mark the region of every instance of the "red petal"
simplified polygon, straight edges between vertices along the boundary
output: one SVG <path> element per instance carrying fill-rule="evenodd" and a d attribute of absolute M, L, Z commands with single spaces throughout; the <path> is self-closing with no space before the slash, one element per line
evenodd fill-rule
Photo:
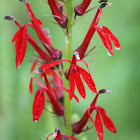
<path fill-rule="evenodd" d="M 21 64 L 25 56 L 27 47 L 27 40 L 25 39 L 24 38 L 23 43 L 21 47 L 21 49 L 20 56 L 21 54 L 20 59 L 20 64 Z"/>
<path fill-rule="evenodd" d="M 44 86 L 44 84 L 39 81 L 36 77 L 32 77 L 33 80 L 34 78 L 37 82 L 37 83 L 41 88 L 46 89 L 48 88 Z"/>
<path fill-rule="evenodd" d="M 116 133 L 116 129 L 115 126 L 112 121 L 107 115 L 105 110 L 101 107 L 97 107 L 100 111 L 101 116 L 103 120 L 104 124 L 108 130 L 114 133 Z"/>
<path fill-rule="evenodd" d="M 76 100 L 79 104 L 79 100 L 78 97 L 74 94 L 75 101 Z M 62 88 L 70 94 L 70 91 L 67 89 L 63 87 Z"/>
<path fill-rule="evenodd" d="M 18 38 L 21 31 L 20 28 L 15 34 L 12 40 L 12 43 Z"/>
<path fill-rule="evenodd" d="M 91 73 L 89 73 L 82 68 L 78 66 L 78 67 L 80 74 L 89 88 L 94 92 L 97 93 L 96 87 L 94 82 L 90 74 Z"/>
<path fill-rule="evenodd" d="M 73 68 L 72 67 L 70 73 L 69 78 L 69 82 L 70 94 L 69 93 L 70 100 L 74 97 L 75 85 L 74 72 Z"/>
<path fill-rule="evenodd" d="M 32 111 L 33 115 L 33 119 L 36 123 L 37 122 L 43 112 L 44 107 L 45 103 L 45 99 L 44 90 L 40 89 L 36 92 L 35 97 L 33 104 L 33 113 Z"/>
<path fill-rule="evenodd" d="M 99 140 L 102 140 L 103 138 L 103 128 L 102 124 L 101 119 L 98 112 L 96 114 L 95 121 L 95 125 L 96 131 L 98 135 Z"/>
<path fill-rule="evenodd" d="M 39 56 L 34 62 L 31 68 L 30 73 L 32 73 L 39 60 Z"/>
<path fill-rule="evenodd" d="M 92 21 L 92 26 L 89 28 L 91 28 L 96 25 L 98 24 L 100 18 L 102 13 L 102 9 L 98 8 L 98 9 L 94 18 L 93 23 Z"/>
<path fill-rule="evenodd" d="M 26 26 L 25 26 L 21 28 L 20 31 L 19 37 L 17 38 L 15 44 L 16 58 L 16 68 L 21 64 L 24 58 L 26 52 L 27 44 L 26 35 L 25 37 L 26 33 L 26 30 L 27 32 Z"/>
<path fill-rule="evenodd" d="M 36 22 L 37 24 L 44 25 L 42 23 L 39 19 L 35 18 L 34 20 L 33 18 L 34 22 Z M 32 21 L 32 20 L 31 19 L 31 21 Z"/>
<path fill-rule="evenodd" d="M 69 60 L 59 60 L 61 61 L 57 61 L 47 64 L 43 65 L 39 70 L 44 70 L 55 66 L 59 64 L 60 63 L 65 62 L 67 62 L 65 61 L 70 62 Z"/>
<path fill-rule="evenodd" d="M 102 26 L 104 30 L 109 36 L 117 49 L 120 50 L 121 48 L 120 44 L 118 40 L 107 27 Z"/>
<path fill-rule="evenodd" d="M 89 107 L 88 110 L 88 115 L 91 120 L 94 125 L 95 123 L 92 118 L 91 115 L 90 108 L 92 107 Z"/>
<path fill-rule="evenodd" d="M 96 27 L 96 29 L 99 35 L 103 42 L 104 46 L 108 49 L 111 54 L 112 56 L 113 54 L 112 45 L 108 35 L 103 31 L 100 30 L 104 30 L 102 28 L 102 26 L 100 27 Z"/>
<path fill-rule="evenodd" d="M 32 95 L 33 88 L 32 84 L 33 82 L 33 78 L 30 79 L 29 87 L 29 91 Z"/>
<path fill-rule="evenodd" d="M 85 99 L 86 98 L 86 94 L 84 86 L 79 73 L 78 71 L 75 71 L 75 80 L 77 88 L 81 96 Z"/>

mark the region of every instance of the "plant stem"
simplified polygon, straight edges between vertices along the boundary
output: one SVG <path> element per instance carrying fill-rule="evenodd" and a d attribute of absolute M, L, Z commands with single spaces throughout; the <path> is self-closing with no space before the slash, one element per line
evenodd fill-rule
<path fill-rule="evenodd" d="M 72 58 L 72 30 L 73 14 L 73 0 L 67 0 L 65 4 L 67 5 L 65 5 L 66 7 L 66 13 L 68 20 L 68 30 L 69 34 L 66 37 L 66 42 L 65 55 L 65 59 L 67 60 L 71 60 Z M 72 131 L 71 116 L 72 112 L 71 114 L 71 103 L 69 98 L 69 94 L 66 92 L 65 91 L 64 98 L 65 114 L 64 113 L 65 117 L 66 124 L 65 127 L 65 134 L 70 135 L 72 135 Z M 69 89 L 69 84 L 67 79 L 64 79 L 64 86 Z M 70 64 L 69 66 L 69 63 L 65 63 L 64 66 L 65 70 L 69 68 Z"/>

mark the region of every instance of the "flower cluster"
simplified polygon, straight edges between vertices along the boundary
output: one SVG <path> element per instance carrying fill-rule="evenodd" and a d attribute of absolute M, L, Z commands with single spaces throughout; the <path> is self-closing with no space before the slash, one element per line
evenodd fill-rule
<path fill-rule="evenodd" d="M 85 83 L 91 91 L 91 92 L 95 94 L 95 97 L 90 105 L 87 110 L 78 122 L 71 123 L 72 129 L 73 134 L 78 134 L 90 128 L 83 129 L 86 127 L 88 120 L 91 120 L 96 129 L 99 140 L 103 140 L 103 127 L 101 119 L 102 118 L 104 124 L 107 129 L 112 132 L 116 134 L 116 129 L 112 121 L 108 116 L 104 108 L 95 105 L 100 94 L 105 93 L 109 93 L 110 91 L 103 89 L 98 92 L 97 91 L 95 84 L 89 70 L 88 65 L 83 59 L 86 55 L 86 51 L 93 36 L 96 31 L 99 35 L 104 45 L 108 50 L 110 55 L 113 55 L 112 42 L 111 44 L 111 40 L 115 46 L 119 51 L 121 48 L 118 40 L 108 28 L 104 26 L 98 26 L 99 21 L 103 11 L 103 8 L 112 4 L 107 3 L 107 0 L 99 0 L 100 5 L 88 10 L 87 9 L 91 2 L 91 0 L 85 0 L 80 4 L 75 6 L 74 10 L 75 14 L 73 18 L 74 22 L 76 22 L 76 17 L 81 16 L 85 14 L 93 9 L 97 9 L 95 16 L 81 45 L 76 48 L 73 52 L 71 60 L 61 60 L 62 56 L 62 51 L 54 47 L 51 38 L 50 34 L 48 29 L 42 29 L 42 23 L 35 15 L 31 9 L 31 4 L 24 0 L 20 0 L 25 4 L 28 13 L 31 19 L 30 23 L 25 23 L 23 27 L 13 16 L 5 15 L 4 19 L 10 20 L 14 22 L 18 26 L 19 30 L 15 34 L 11 42 L 15 42 L 15 51 L 16 55 L 15 60 L 17 69 L 23 61 L 26 53 L 27 45 L 28 41 L 37 53 L 35 61 L 33 58 L 33 64 L 30 71 L 33 72 L 39 62 L 40 67 L 34 73 L 40 73 L 41 79 L 45 84 L 35 77 L 31 77 L 29 88 L 31 95 L 33 91 L 33 78 L 40 87 L 35 94 L 32 111 L 33 117 L 33 121 L 37 122 L 43 112 L 45 105 L 46 100 L 50 102 L 52 106 L 52 111 L 58 116 L 63 116 L 65 123 L 65 113 L 64 96 L 65 90 L 69 95 L 70 102 L 74 98 L 78 102 L 80 101 L 75 92 L 75 86 L 76 86 L 81 97 L 85 99 L 86 95 Z M 54 18 L 60 26 L 62 28 L 66 31 L 66 34 L 69 38 L 69 29 L 68 27 L 69 19 L 66 14 L 66 6 L 65 8 L 66 1 L 58 0 L 46 0 L 52 12 Z M 77 139 L 71 136 L 65 134 L 61 134 L 59 129 L 60 128 L 56 127 L 55 132 L 48 135 L 47 140 L 50 135 L 55 136 L 54 140 L 61 140 L 66 137 L 75 140 Z M 40 42 L 44 48 L 41 47 L 32 37 L 28 32 L 27 28 L 28 26 L 32 27 L 36 33 Z M 68 88 L 64 87 L 63 80 L 68 80 L 69 84 Z M 77 65 L 80 60 L 85 66 L 87 70 Z M 91 115 L 93 111 L 96 111 L 95 122 L 91 116 Z M 70 65 L 68 69 L 64 69 L 64 63 L 69 63 Z M 44 97 L 47 96 L 47 98 Z"/>

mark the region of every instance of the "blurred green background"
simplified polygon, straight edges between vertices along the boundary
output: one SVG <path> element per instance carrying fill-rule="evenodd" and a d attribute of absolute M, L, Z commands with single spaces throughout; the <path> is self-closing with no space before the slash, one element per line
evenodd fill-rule
<path fill-rule="evenodd" d="M 109 28 L 119 40 L 122 48 L 122 50 L 118 51 L 113 48 L 115 54 L 111 57 L 107 55 L 107 51 L 97 33 L 93 36 L 89 49 L 95 45 L 97 46 L 94 52 L 95 54 L 88 57 L 85 60 L 89 65 L 90 70 L 98 90 L 105 88 L 112 90 L 111 94 L 101 96 L 98 101 L 98 105 L 99 105 L 106 109 L 108 115 L 113 121 L 117 129 L 117 134 L 110 133 L 104 126 L 104 140 L 140 140 L 140 81 L 140 38 L 140 1 L 138 0 L 129 1 L 115 0 L 108 1 L 114 4 L 109 8 L 104 8 L 99 25 L 103 25 Z M 56 117 L 48 112 L 44 111 L 38 123 L 34 123 L 32 120 L 32 106 L 34 95 L 30 95 L 28 89 L 29 80 L 31 76 L 39 76 L 35 74 L 30 74 L 30 68 L 32 64 L 28 61 L 31 54 L 35 50 L 28 44 L 26 56 L 22 64 L 17 71 L 15 67 L 15 57 L 14 46 L 11 42 L 13 36 L 18 29 L 13 22 L 3 20 L 4 15 L 7 14 L 14 16 L 23 26 L 25 22 L 30 22 L 30 19 L 28 15 L 24 4 L 15 0 L 5 0 L 0 2 L 0 80 L 0 140 L 23 140 L 27 139 L 38 140 L 43 140 L 42 133 L 46 136 L 50 133 L 53 133 L 55 127 L 58 126 L 62 128 L 62 133 L 64 133 L 61 120 L 57 121 Z M 48 27 L 50 30 L 54 46 L 60 49 L 64 49 L 65 43 L 65 36 L 59 26 L 45 20 L 54 21 L 53 17 L 43 17 L 43 15 L 49 15 L 51 12 L 48 5 L 43 2 L 43 0 L 37 1 L 33 0 L 27 1 L 32 3 L 32 8 L 37 18 L 41 19 L 43 23 L 43 27 Z M 86 34 L 95 14 L 96 10 L 89 13 L 73 27 L 73 47 L 76 48 L 80 45 Z M 79 104 L 72 100 L 72 111 L 80 117 L 85 111 L 94 97 L 94 96 L 88 88 L 87 91 L 87 97 L 85 101 L 81 99 Z M 91 130 L 76 136 L 80 140 L 88 140 L 97 139 L 97 135 L 94 126 Z M 98 5 L 98 0 L 93 0 L 90 6 L 91 7 Z M 28 28 L 31 35 L 37 39 L 34 31 L 30 28 Z M 76 5 L 80 0 L 77 0 L 73 3 Z M 38 87 L 35 87 L 34 94 Z M 91 123 L 89 123 L 90 127 Z"/>

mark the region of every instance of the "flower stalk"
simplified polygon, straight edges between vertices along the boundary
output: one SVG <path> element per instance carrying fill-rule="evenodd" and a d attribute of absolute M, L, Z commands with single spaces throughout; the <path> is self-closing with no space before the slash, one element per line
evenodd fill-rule
<path fill-rule="evenodd" d="M 71 60 L 72 56 L 72 30 L 73 14 L 73 0 L 67 0 L 66 3 L 66 15 L 68 19 L 68 23 L 67 26 L 68 30 L 68 34 L 66 36 L 66 42 L 65 55 L 64 53 L 65 60 Z M 71 110 L 71 103 L 69 97 L 69 93 L 65 92 L 64 95 L 64 100 L 65 112 L 65 116 L 64 114 L 65 118 L 66 124 L 65 134 L 70 135 L 72 135 L 72 131 L 71 116 L 72 115 Z M 65 77 L 64 80 L 64 87 L 69 88 L 68 80 Z M 69 68 L 70 64 L 69 66 L 69 63 L 65 63 L 64 66 L 65 70 Z"/>

